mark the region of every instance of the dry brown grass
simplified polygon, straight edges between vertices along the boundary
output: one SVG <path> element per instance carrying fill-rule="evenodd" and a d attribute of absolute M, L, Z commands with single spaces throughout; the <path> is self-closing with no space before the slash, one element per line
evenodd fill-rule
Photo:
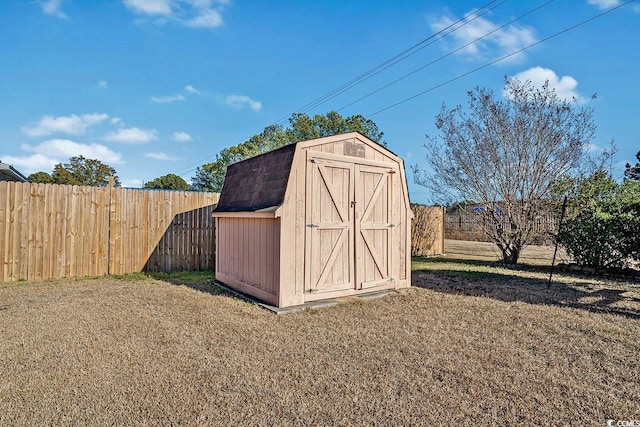
<path fill-rule="evenodd" d="M 494 243 L 474 241 L 468 241 L 445 239 L 445 253 L 454 258 L 459 259 L 465 259 L 477 261 L 497 261 L 501 260 L 501 254 L 498 248 Z M 541 246 L 531 245 L 524 248 L 519 259 L 519 263 L 531 265 L 550 265 L 553 256 L 554 248 L 551 246 Z M 564 262 L 568 262 L 569 258 L 563 249 L 559 248 L 556 259 L 556 263 Z"/>
<path fill-rule="evenodd" d="M 571 307 L 526 299 L 527 293 L 540 293 L 540 278 L 525 275 L 542 273 L 495 269 L 494 275 L 460 277 L 471 264 L 453 263 L 441 273 L 433 270 L 436 260 L 417 264 L 413 282 L 425 288 L 413 288 L 376 301 L 351 302 L 320 310 L 276 316 L 256 306 L 226 296 L 207 293 L 205 284 L 195 288 L 152 279 L 108 278 L 35 283 L 0 284 L 0 425 L 26 424 L 49 425 L 123 424 L 158 425 L 435 425 L 605 425 L 605 419 L 640 419 L 640 319 L 621 312 L 595 312 L 587 306 Z M 511 298 L 500 297 L 520 279 L 529 289 Z M 615 283 L 616 287 L 630 286 L 627 304 L 636 304 L 634 284 Z"/>

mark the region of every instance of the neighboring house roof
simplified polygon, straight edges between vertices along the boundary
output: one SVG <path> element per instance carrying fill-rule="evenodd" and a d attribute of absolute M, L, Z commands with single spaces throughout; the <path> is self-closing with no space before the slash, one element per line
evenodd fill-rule
<path fill-rule="evenodd" d="M 0 160 L 0 181 L 9 181 L 28 182 L 28 179 L 21 173 L 12 166 L 8 164 L 2 163 Z"/>
<path fill-rule="evenodd" d="M 227 169 L 226 175 L 220 198 L 215 211 L 222 212 L 256 211 L 281 205 L 283 202 L 297 142 L 231 165 Z"/>

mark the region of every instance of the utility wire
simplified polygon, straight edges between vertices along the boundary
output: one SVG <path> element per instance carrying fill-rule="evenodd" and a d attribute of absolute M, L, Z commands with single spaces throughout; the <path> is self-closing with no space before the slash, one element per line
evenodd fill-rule
<path fill-rule="evenodd" d="M 537 7 L 500 26 L 489 32 L 453 50 L 448 53 L 421 67 L 369 93 L 336 110 L 339 112 L 379 92 L 432 65 L 443 60 L 448 57 L 483 39 L 513 23 L 539 10 L 556 0 L 550 0 Z"/>
<path fill-rule="evenodd" d="M 454 32 L 507 2 L 509 0 L 504 0 L 489 9 L 489 7 L 498 0 L 491 0 L 479 8 L 465 15 L 460 19 L 390 58 L 373 67 L 365 72 L 309 103 L 295 110 L 294 112 L 307 112 L 316 107 L 323 104 L 385 70 L 411 56 Z M 216 154 L 211 154 L 177 171 L 176 174 L 182 174 L 194 171 L 199 165 L 208 160 L 213 158 Z M 277 125 L 284 124 L 292 113 L 279 119 L 274 123 Z M 238 141 L 236 145 L 246 140 Z M 192 167 L 196 164 L 196 168 Z M 431 43 L 426 43 L 431 40 Z"/>
<path fill-rule="evenodd" d="M 504 0 L 490 8 L 486 8 L 496 1 L 495 0 L 488 3 L 476 10 L 465 15 L 458 20 L 391 58 L 381 63 L 355 78 L 326 94 L 298 109 L 295 111 L 306 112 L 330 100 L 402 61 L 415 54 L 421 50 L 441 40 L 449 35 L 502 5 L 509 0 Z"/>
<path fill-rule="evenodd" d="M 435 90 L 460 79 L 520 53 L 570 31 L 576 28 L 586 24 L 633 2 L 635 0 L 629 0 L 610 9 L 600 13 L 531 44 L 487 63 L 434 86 L 421 92 L 378 110 L 366 116 L 368 118 L 398 106 L 425 94 Z M 380 91 L 396 82 L 396 80 L 359 99 L 341 108 L 341 110 L 371 95 Z M 197 168 L 189 167 L 193 165 L 199 165 L 203 162 L 214 157 L 214 154 L 204 158 L 197 162 L 189 166 L 187 170 L 181 169 L 185 173 L 194 171 Z M 511 21 L 512 22 L 519 19 L 544 7 L 554 0 L 550 0 L 534 9 Z M 489 33 L 460 48 L 456 49 L 457 51 L 489 35 Z M 427 67 L 425 66 L 405 76 L 401 77 L 398 81 L 403 79 Z M 386 64 L 403 54 L 401 53 L 388 60 L 380 64 Z M 434 61 L 434 63 L 456 52 L 453 51 Z M 419 43 L 402 52 L 409 51 L 423 43 Z M 434 38 L 431 36 L 422 42 Z M 360 76 L 367 75 L 368 71 Z M 484 7 L 494 2 L 489 2 Z M 380 65 L 373 68 L 379 69 Z M 342 88 L 349 83 L 341 86 Z M 459 22 L 466 18 L 462 18 Z M 497 31 L 493 30 L 491 33 Z"/>
<path fill-rule="evenodd" d="M 629 4 L 635 0 L 628 0 L 628 1 L 578 23 L 570 27 L 566 28 L 543 39 L 487 63 L 481 66 L 464 73 L 421 92 L 374 112 L 366 116 L 368 118 L 407 102 L 432 91 L 469 75 L 522 52 L 581 26 Z"/>

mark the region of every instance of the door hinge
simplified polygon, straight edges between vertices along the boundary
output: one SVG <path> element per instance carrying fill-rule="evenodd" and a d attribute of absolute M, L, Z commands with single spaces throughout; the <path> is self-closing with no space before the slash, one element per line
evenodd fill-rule
<path fill-rule="evenodd" d="M 316 288 L 312 289 L 308 289 L 307 292 L 308 293 L 317 293 L 318 291 L 318 289 Z"/>
<path fill-rule="evenodd" d="M 320 226 L 316 224 L 307 224 L 306 226 L 310 228 L 317 228 Z"/>
<path fill-rule="evenodd" d="M 389 223 L 388 228 L 392 228 L 395 227 L 395 224 L 390 224 Z"/>

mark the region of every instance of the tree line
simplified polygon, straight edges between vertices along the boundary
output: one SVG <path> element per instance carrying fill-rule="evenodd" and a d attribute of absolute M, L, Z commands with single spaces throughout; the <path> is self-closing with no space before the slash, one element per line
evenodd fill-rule
<path fill-rule="evenodd" d="M 288 126 L 273 124 L 264 128 L 262 132 L 237 145 L 224 149 L 217 154 L 214 161 L 198 167 L 192 180 L 192 184 L 196 190 L 220 192 L 222 188 L 227 167 L 234 163 L 278 148 L 296 142 L 351 132 L 358 132 L 374 141 L 384 145 L 383 134 L 379 129 L 375 122 L 360 115 L 344 117 L 335 111 L 331 111 L 325 115 L 315 115 L 311 117 L 303 113 L 295 113 L 290 117 Z"/>
<path fill-rule="evenodd" d="M 115 187 L 121 187 L 121 182 L 114 168 L 96 159 L 89 159 L 80 155 L 71 157 L 68 163 L 60 163 L 55 165 L 52 173 L 41 171 L 32 174 L 27 177 L 29 182 L 35 183 L 94 186 L 105 187 L 111 185 Z M 179 190 L 185 191 L 193 188 L 181 177 L 175 174 L 170 173 L 154 179 L 144 184 L 144 188 L 157 189 Z"/>
<path fill-rule="evenodd" d="M 522 249 L 540 237 L 534 225 L 538 217 L 559 211 L 564 196 L 568 198 L 569 210 L 565 228 L 559 234 L 560 241 L 579 264 L 601 267 L 621 267 L 630 259 L 638 260 L 640 243 L 640 151 L 635 165 L 627 164 L 622 182 L 616 182 L 605 167 L 607 156 L 597 159 L 590 157 L 587 148 L 596 135 L 592 104 L 563 99 L 547 83 L 540 88 L 514 78 L 505 78 L 504 91 L 498 95 L 489 89 L 478 87 L 468 92 L 469 103 L 466 109 L 459 105 L 450 109 L 444 104 L 434 123 L 439 133 L 427 136 L 425 163 L 412 166 L 415 182 L 431 190 L 435 200 L 450 206 L 455 200 L 473 201 L 474 211 L 485 233 L 499 247 L 504 263 L 517 264 Z M 167 174 L 144 184 L 146 188 L 221 192 L 227 167 L 231 164 L 295 142 L 356 131 L 383 145 L 383 133 L 373 121 L 361 115 L 345 117 L 332 110 L 324 115 L 293 114 L 286 125 L 272 124 L 242 143 L 222 149 L 213 161 L 197 167 L 190 185 L 176 174 Z M 97 160 L 76 156 L 67 163 L 56 165 L 52 173 L 38 172 L 29 176 L 29 181 L 81 185 L 108 185 L 110 180 L 118 187 L 120 182 L 113 168 Z"/>
<path fill-rule="evenodd" d="M 182 177 L 175 174 L 167 174 L 144 183 L 144 188 L 159 189 L 221 192 L 227 167 L 231 164 L 280 147 L 296 142 L 351 132 L 358 132 L 385 146 L 382 133 L 374 122 L 360 115 L 345 117 L 334 111 L 323 115 L 309 116 L 303 113 L 295 113 L 289 118 L 288 125 L 274 124 L 268 126 L 242 143 L 223 149 L 217 154 L 214 161 L 199 166 L 196 170 L 190 186 Z M 114 168 L 96 159 L 88 159 L 82 156 L 73 156 L 68 163 L 56 164 L 51 174 L 41 171 L 28 176 L 28 180 L 33 183 L 50 183 L 70 185 L 107 186 L 111 179 L 116 187 L 122 185 Z"/>

